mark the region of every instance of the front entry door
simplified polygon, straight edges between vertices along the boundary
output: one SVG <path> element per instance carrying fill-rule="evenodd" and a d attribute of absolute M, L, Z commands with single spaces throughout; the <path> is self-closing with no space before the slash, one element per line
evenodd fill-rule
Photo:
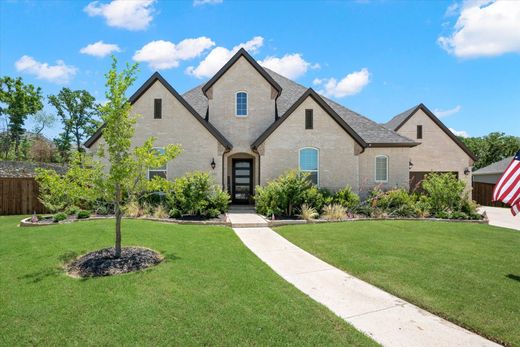
<path fill-rule="evenodd" d="M 232 197 L 233 203 L 239 203 L 245 204 L 249 203 L 253 190 L 253 164 L 252 159 L 232 159 Z"/>

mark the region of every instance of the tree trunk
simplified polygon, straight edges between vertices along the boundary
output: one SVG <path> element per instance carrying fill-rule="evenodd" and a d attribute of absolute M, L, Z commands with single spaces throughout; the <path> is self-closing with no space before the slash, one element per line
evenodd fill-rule
<path fill-rule="evenodd" d="M 121 227 L 122 213 L 120 204 L 121 200 L 121 191 L 120 184 L 116 182 L 116 188 L 115 186 L 116 191 L 115 208 L 116 226 L 115 235 L 115 257 L 118 258 L 121 256 Z"/>

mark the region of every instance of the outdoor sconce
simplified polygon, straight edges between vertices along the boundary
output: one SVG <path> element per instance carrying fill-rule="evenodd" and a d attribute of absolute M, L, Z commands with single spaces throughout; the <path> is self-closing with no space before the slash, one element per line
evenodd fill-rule
<path fill-rule="evenodd" d="M 212 158 L 212 160 L 210 164 L 212 169 L 214 170 L 216 166 L 216 164 L 214 160 L 214 158 Z"/>
<path fill-rule="evenodd" d="M 471 172 L 470 168 L 468 167 L 467 166 L 464 170 L 464 174 L 467 175 Z"/>
<path fill-rule="evenodd" d="M 411 160 L 409 162 L 409 169 L 412 169 L 414 164 L 413 164 Z"/>

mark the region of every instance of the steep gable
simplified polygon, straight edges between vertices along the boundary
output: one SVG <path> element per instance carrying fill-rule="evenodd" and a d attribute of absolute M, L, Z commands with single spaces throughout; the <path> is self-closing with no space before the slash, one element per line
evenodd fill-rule
<path fill-rule="evenodd" d="M 384 124 L 384 126 L 394 131 L 398 131 L 402 127 L 420 110 L 424 112 L 442 131 L 474 161 L 477 160 L 476 156 L 465 146 L 463 142 L 446 127 L 425 105 L 421 103 L 399 114 L 394 117 L 388 122 Z"/>
<path fill-rule="evenodd" d="M 129 98 L 129 102 L 133 105 L 157 82 L 161 83 L 174 98 L 178 100 L 187 111 L 205 128 L 226 148 L 232 148 L 232 144 L 212 125 L 201 117 L 197 112 L 157 71 Z M 89 148 L 101 137 L 104 126 L 104 124 L 84 143 L 85 147 Z"/>

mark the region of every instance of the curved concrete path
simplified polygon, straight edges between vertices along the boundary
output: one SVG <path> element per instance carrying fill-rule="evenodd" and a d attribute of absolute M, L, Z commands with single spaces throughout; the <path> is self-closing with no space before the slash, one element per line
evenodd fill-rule
<path fill-rule="evenodd" d="M 488 340 L 383 291 L 334 267 L 301 249 L 267 227 L 246 227 L 233 229 L 246 246 L 283 278 L 318 302 L 324 305 L 359 330 L 385 346 L 500 346 Z M 248 225 L 241 220 L 242 225 Z"/>

